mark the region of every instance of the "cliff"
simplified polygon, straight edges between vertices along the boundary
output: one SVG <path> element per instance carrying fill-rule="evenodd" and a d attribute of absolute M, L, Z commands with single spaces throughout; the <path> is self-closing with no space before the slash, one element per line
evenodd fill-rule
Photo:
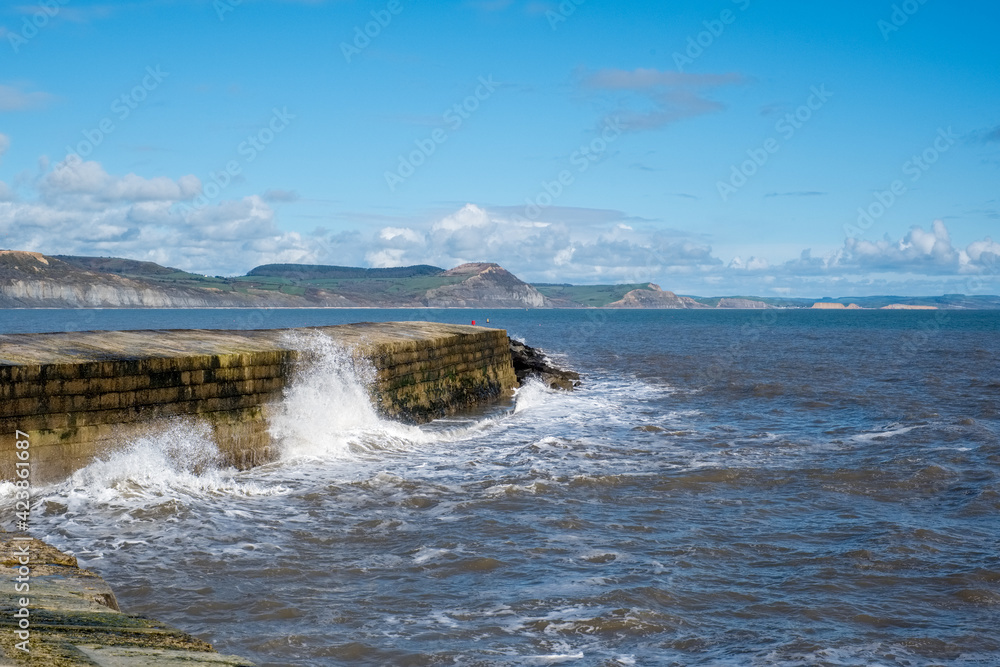
<path fill-rule="evenodd" d="M 249 306 L 248 299 L 223 297 L 201 290 L 163 287 L 119 275 L 86 270 L 55 258 L 34 252 L 0 251 L 0 308 L 29 307 L 71 308 L 82 307 L 144 307 L 185 308 L 218 305 Z"/>
<path fill-rule="evenodd" d="M 1000 309 L 1000 296 L 951 294 L 934 297 L 873 296 L 815 301 L 801 298 L 736 296 L 692 299 L 669 292 L 652 283 L 570 285 L 553 283 L 528 284 L 496 263 L 470 263 L 448 270 L 428 265 L 382 268 L 365 268 L 327 265 L 273 264 L 256 267 L 243 276 L 211 276 L 196 274 L 146 261 L 110 257 L 48 256 L 35 252 L 0 250 L 0 308 L 201 308 L 340 307 L 409 308 L 431 307 L 504 308 L 600 308 L 635 309 L 766 308 L 906 308 L 918 306 L 947 309 Z"/>
<path fill-rule="evenodd" d="M 650 283 L 650 289 L 638 289 L 630 291 L 621 299 L 604 306 L 608 308 L 635 309 L 700 309 L 709 307 L 688 297 L 680 297 L 672 292 L 663 290 L 657 285 Z"/>
<path fill-rule="evenodd" d="M 532 287 L 498 265 L 490 263 L 473 263 L 462 265 L 441 274 L 442 276 L 465 278 L 459 283 L 445 286 L 428 291 L 426 295 L 426 305 L 433 307 L 455 307 L 486 306 L 502 308 L 533 307 L 544 307 L 548 304 L 546 297 Z"/>
<path fill-rule="evenodd" d="M 762 301 L 740 298 L 721 298 L 716 308 L 739 309 L 764 309 L 772 307 Z"/>
<path fill-rule="evenodd" d="M 0 308 L 175 308 L 244 307 L 487 307 L 505 308 L 548 307 L 546 297 L 497 264 L 466 264 L 448 271 L 427 265 L 382 269 L 374 269 L 313 265 L 268 265 L 257 267 L 244 276 L 227 278 L 199 275 L 151 263 L 118 258 L 48 256 L 32 252 L 0 250 Z"/>

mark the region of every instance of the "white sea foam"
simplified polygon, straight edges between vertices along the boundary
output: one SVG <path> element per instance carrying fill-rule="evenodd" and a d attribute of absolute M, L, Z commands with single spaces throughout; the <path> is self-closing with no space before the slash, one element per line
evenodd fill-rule
<path fill-rule="evenodd" d="M 987 588 L 980 575 L 989 574 L 990 479 L 968 475 L 968 485 L 948 485 L 952 469 L 976 471 L 994 450 L 993 431 L 962 428 L 934 439 L 939 422 L 905 435 L 920 421 L 882 422 L 824 429 L 843 420 L 832 408 L 825 422 L 807 422 L 792 408 L 745 418 L 742 405 L 725 406 L 711 391 L 696 399 L 613 369 L 590 371 L 578 392 L 550 391 L 533 382 L 518 392 L 512 412 L 487 419 L 463 415 L 416 428 L 379 420 L 367 398 L 365 373 L 351 365 L 339 376 L 323 354 L 304 361 L 281 406 L 287 418 L 303 420 L 291 444 L 305 453 L 240 473 L 213 462 L 209 433 L 179 426 L 171 433 L 154 434 L 82 472 L 56 493 L 47 488 L 32 515 L 35 533 L 97 568 L 130 603 L 169 620 L 181 618 L 260 662 L 326 665 L 344 637 L 385 654 L 402 646 L 420 656 L 460 655 L 459 661 L 495 664 L 691 664 L 775 667 L 890 665 L 995 665 L 996 651 L 936 626 L 935 608 L 919 601 L 944 599 L 955 628 L 988 626 L 991 608 L 953 597 L 957 590 Z M 839 469 L 868 469 L 872 449 L 850 439 L 858 434 L 877 442 L 929 445 L 885 461 L 888 481 L 926 468 L 925 477 L 902 487 L 898 504 L 879 493 L 878 506 L 858 502 L 841 484 L 820 484 Z M 859 645 L 856 610 L 869 603 L 864 582 L 896 562 L 872 616 L 900 619 L 922 630 L 907 635 L 923 641 Z M 809 641 L 774 634 L 789 610 L 822 607 L 831 611 Z M 794 576 L 803 561 L 840 557 L 865 566 L 835 568 L 826 588 Z M 793 573 L 775 599 L 764 581 L 746 579 L 747 563 Z M 870 541 L 861 557 L 843 526 L 890 531 L 892 539 Z M 747 604 L 734 596 L 746 580 L 761 613 L 740 614 Z M 347 414 L 327 415 L 310 408 L 355 399 Z M 949 539 L 946 549 L 911 534 L 914 525 Z M 958 562 L 971 574 L 957 583 L 925 572 L 951 572 Z M 4 516 L 13 517 L 12 485 L 0 483 Z M 306 438 L 340 424 L 351 432 L 335 438 Z M 718 548 L 742 530 L 748 544 Z M 960 458 L 936 449 L 955 445 L 969 451 Z M 290 619 L 274 611 L 290 608 L 300 612 Z M 895 414 L 907 414 L 907 406 L 888 403 Z"/>
<path fill-rule="evenodd" d="M 270 432 L 282 450 L 282 460 L 244 474 L 224 464 L 209 425 L 193 419 L 179 418 L 164 426 L 150 427 L 147 432 L 85 466 L 60 483 L 35 489 L 39 496 L 66 506 L 67 511 L 84 511 L 89 503 L 118 505 L 120 501 L 129 501 L 122 508 L 154 504 L 211 494 L 256 496 L 285 494 L 288 490 L 281 482 L 297 475 L 287 466 L 300 459 L 379 458 L 390 452 L 405 452 L 430 443 L 475 439 L 504 419 L 500 416 L 421 428 L 379 417 L 368 392 L 375 375 L 371 364 L 328 337 L 318 334 L 301 337 L 293 343 L 306 352 L 296 375 L 270 419 Z M 13 498 L 18 490 L 12 482 L 1 481 L 0 498 Z M 247 518 L 234 512 L 229 518 Z"/>
<path fill-rule="evenodd" d="M 835 667 L 889 667 L 893 665 L 905 665 L 915 667 L 935 667 L 944 664 L 944 660 L 917 654 L 908 647 L 893 642 L 872 642 L 870 643 L 823 648 L 807 653 L 795 655 L 788 655 L 779 650 L 759 654 L 749 661 L 745 657 L 717 663 L 721 666 L 727 667 L 741 665 L 785 667 L 809 667 L 819 664 Z M 969 653 L 951 656 L 946 661 L 950 667 L 978 667 L 997 664 L 995 655 L 980 655 Z"/>
<path fill-rule="evenodd" d="M 370 363 L 352 355 L 349 349 L 320 334 L 297 336 L 294 342 L 304 355 L 295 376 L 270 422 L 270 434 L 281 446 L 285 458 L 311 456 L 350 455 L 352 445 L 362 445 L 365 441 L 364 434 L 385 429 L 386 425 L 378 416 L 371 402 L 368 389 L 374 377 L 374 370 Z"/>
<path fill-rule="evenodd" d="M 583 652 L 578 652 L 574 653 L 553 654 L 541 655 L 525 656 L 526 659 L 538 664 L 555 664 L 579 660 L 585 657 Z"/>
<path fill-rule="evenodd" d="M 926 427 L 926 425 L 901 426 L 897 424 L 893 424 L 874 431 L 865 432 L 854 436 L 852 440 L 859 442 L 867 442 L 884 439 L 904 434 L 917 429 Z"/>
<path fill-rule="evenodd" d="M 284 460 L 303 458 L 351 458 L 376 452 L 407 451 L 418 445 L 441 440 L 451 441 L 483 428 L 492 420 L 444 429 L 424 429 L 394 421 L 380 416 L 372 402 L 370 389 L 375 377 L 375 370 L 370 361 L 352 354 L 350 349 L 322 334 L 298 335 L 294 343 L 304 354 L 296 375 L 271 419 L 269 429 L 272 437 L 280 444 Z"/>
<path fill-rule="evenodd" d="M 66 480 L 45 490 L 72 502 L 75 498 L 86 496 L 93 500 L 106 501 L 121 498 L 161 499 L 175 496 L 177 492 L 193 495 L 210 494 L 271 495 L 284 492 L 281 487 L 266 487 L 237 480 L 238 470 L 221 465 L 220 454 L 207 424 L 182 419 L 171 422 L 167 427 L 152 429 L 143 436 L 135 438 L 124 447 L 110 453 L 75 472 Z"/>
<path fill-rule="evenodd" d="M 413 563 L 421 564 L 438 560 L 443 557 L 452 553 L 452 550 L 448 549 L 422 546 L 412 557 Z"/>
<path fill-rule="evenodd" d="M 515 395 L 515 404 L 514 413 L 517 414 L 533 409 L 545 403 L 548 397 L 552 392 L 545 387 L 540 381 L 532 378 L 527 380 L 523 385 L 516 390 Z"/>

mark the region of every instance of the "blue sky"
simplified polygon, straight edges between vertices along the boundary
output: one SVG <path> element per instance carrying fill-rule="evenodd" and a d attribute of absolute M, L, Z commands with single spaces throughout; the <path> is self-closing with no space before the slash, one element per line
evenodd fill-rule
<path fill-rule="evenodd" d="M 994 2 L 867 2 L 812 3 L 742 0 L 708 2 L 482 1 L 137 0 L 108 3 L 79 0 L 46 0 L 0 8 L 0 246 L 59 254 L 121 255 L 211 274 L 239 274 L 268 261 L 380 266 L 496 261 L 528 281 L 588 283 L 652 281 L 680 293 L 824 296 L 879 294 L 998 293 L 1000 194 L 1000 43 L 994 37 L 1000 10 Z"/>

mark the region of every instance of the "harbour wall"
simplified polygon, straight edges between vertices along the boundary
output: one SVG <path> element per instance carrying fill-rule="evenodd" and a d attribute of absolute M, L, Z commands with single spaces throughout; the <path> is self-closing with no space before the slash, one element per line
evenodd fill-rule
<path fill-rule="evenodd" d="M 317 337 L 325 337 L 372 371 L 370 391 L 374 405 L 382 416 L 418 423 L 508 396 L 517 385 L 505 330 L 425 322 L 368 323 L 301 329 L 240 331 L 181 330 L 93 332 L 0 335 L 0 479 L 16 479 L 20 460 L 34 483 L 62 479 L 101 455 L 144 433 L 178 421 L 209 426 L 224 463 L 243 469 L 274 460 L 279 454 L 268 420 L 298 372 L 307 366 Z M 14 446 L 18 440 L 29 442 L 27 459 Z"/>

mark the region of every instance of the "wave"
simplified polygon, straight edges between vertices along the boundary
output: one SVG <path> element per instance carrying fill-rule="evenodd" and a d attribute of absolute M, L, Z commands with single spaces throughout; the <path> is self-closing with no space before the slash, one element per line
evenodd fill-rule
<path fill-rule="evenodd" d="M 383 455 L 388 452 L 404 453 L 418 447 L 440 442 L 452 442 L 472 437 L 503 419 L 506 415 L 490 416 L 472 420 L 451 419 L 424 426 L 409 425 L 381 416 L 372 401 L 372 388 L 376 373 L 371 361 L 352 353 L 351 349 L 322 334 L 298 335 L 294 341 L 296 348 L 303 351 L 303 359 L 293 380 L 270 419 L 269 433 L 281 450 L 281 459 L 286 462 L 303 459 L 352 459 Z"/>
<path fill-rule="evenodd" d="M 917 429 L 926 427 L 928 424 L 920 424 L 904 426 L 897 423 L 893 423 L 873 431 L 869 431 L 855 435 L 852 439 L 858 442 L 870 442 L 876 440 L 883 440 L 895 436 L 904 434 Z"/>
<path fill-rule="evenodd" d="M 192 418 L 179 418 L 128 441 L 122 448 L 98 458 L 61 483 L 39 489 L 40 494 L 70 511 L 87 503 L 149 508 L 172 502 L 190 506 L 207 495 L 263 496 L 293 494 L 315 471 L 314 461 L 330 462 L 335 478 L 355 470 L 354 462 L 374 463 L 406 457 L 419 451 L 424 463 L 453 455 L 457 442 L 473 464 L 518 455 L 527 443 L 542 448 L 555 444 L 573 449 L 558 458 L 578 459 L 573 433 L 581 433 L 596 412 L 602 414 L 604 423 L 626 428 L 652 421 L 671 424 L 688 421 L 698 411 L 681 411 L 665 414 L 637 413 L 628 404 L 659 400 L 674 389 L 625 378 L 595 378 L 587 388 L 571 392 L 553 390 L 532 379 L 514 391 L 513 406 L 486 413 L 454 417 L 419 426 L 394 421 L 379 415 L 371 397 L 376 372 L 371 362 L 319 332 L 297 335 L 290 343 L 304 352 L 279 403 L 272 407 L 268 428 L 279 453 L 276 461 L 249 471 L 239 471 L 226 464 L 213 438 L 211 427 Z M 547 493 L 548 484 L 528 482 L 511 486 L 493 484 L 486 496 Z M 0 483 L 0 497 L 13 497 L 14 485 Z M 571 438 L 562 445 L 549 437 L 553 429 Z"/>
<path fill-rule="evenodd" d="M 75 472 L 66 480 L 47 489 L 71 497 L 82 493 L 96 499 L 118 497 L 148 498 L 173 497 L 178 490 L 195 495 L 207 494 L 270 495 L 283 492 L 281 488 L 266 488 L 252 482 L 238 480 L 239 471 L 223 464 L 218 448 L 213 439 L 210 426 L 190 420 L 174 420 L 167 426 L 130 441 L 124 448 L 110 453 Z"/>
<path fill-rule="evenodd" d="M 514 414 L 519 414 L 538 407 L 544 404 L 549 396 L 553 394 L 552 390 L 547 389 L 543 383 L 536 379 L 530 378 L 520 387 L 515 391 L 515 401 Z"/>
<path fill-rule="evenodd" d="M 282 459 L 350 457 L 374 450 L 403 450 L 427 438 L 419 428 L 392 421 L 379 416 L 371 399 L 370 389 L 375 379 L 375 368 L 369 360 L 352 354 L 350 349 L 326 336 L 317 333 L 309 335 L 296 335 L 292 341 L 303 356 L 291 383 L 270 420 L 269 430 L 272 438 L 279 445 Z"/>

